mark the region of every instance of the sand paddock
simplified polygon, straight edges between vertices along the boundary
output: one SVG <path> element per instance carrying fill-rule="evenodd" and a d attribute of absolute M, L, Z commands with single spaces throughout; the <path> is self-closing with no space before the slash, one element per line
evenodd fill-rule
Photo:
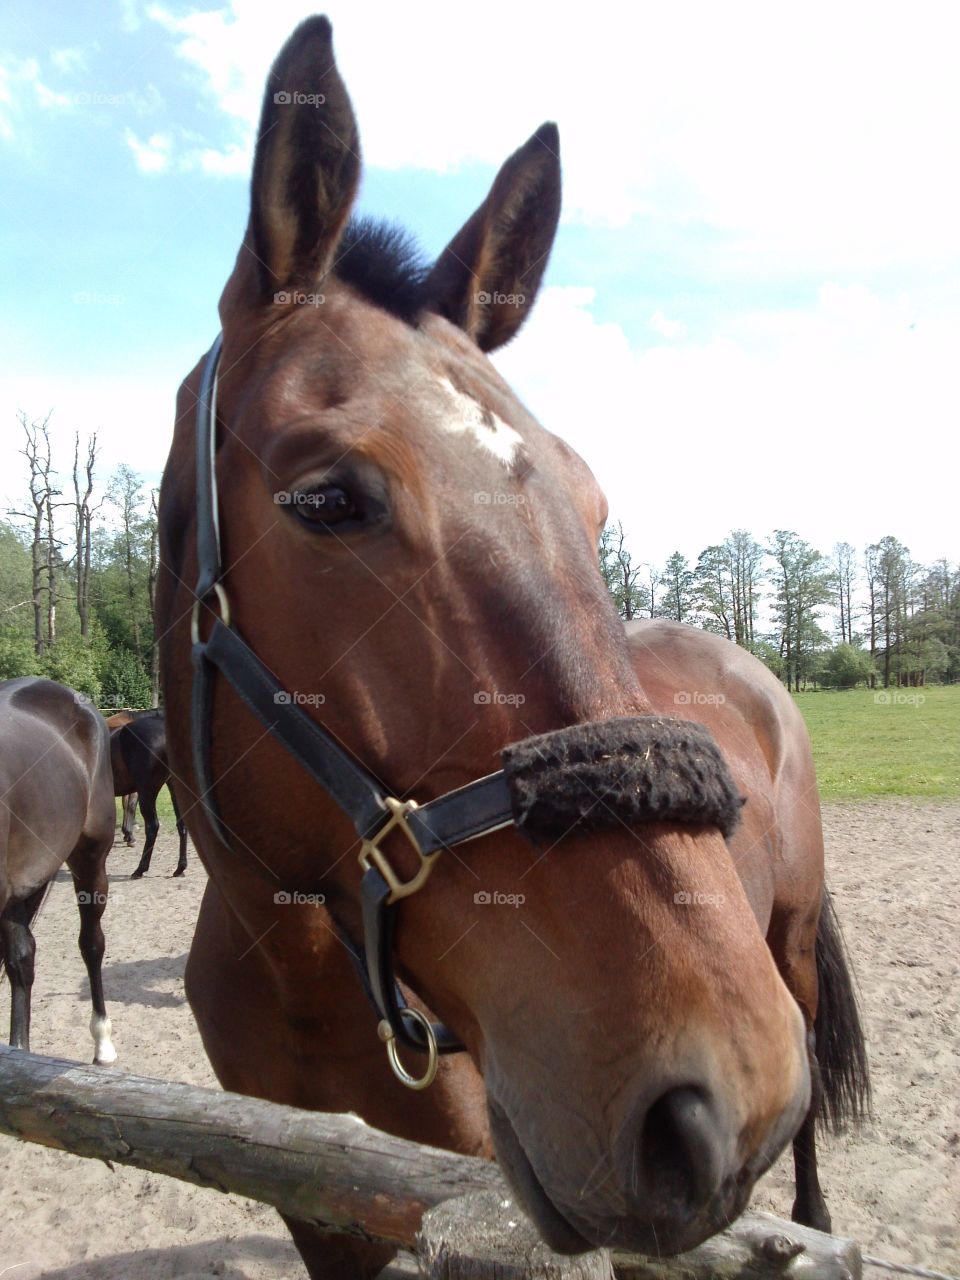
<path fill-rule="evenodd" d="M 960 803 L 892 801 L 827 805 L 825 811 L 829 877 L 861 986 L 873 1073 L 876 1120 L 864 1133 L 822 1143 L 822 1180 L 837 1232 L 855 1236 L 867 1253 L 960 1273 L 960 950 L 958 946 Z M 0 1276 L 7 1280 L 162 1280 L 167 1277 L 223 1277 L 230 1280 L 305 1280 L 306 1274 L 278 1218 L 261 1205 L 147 1174 L 0 1138 Z M 148 878 L 130 882 L 137 855 L 118 845 L 111 856 L 105 983 L 122 1068 L 138 1073 L 204 1085 L 216 1085 L 183 995 L 182 976 L 205 876 L 195 857 L 184 880 L 169 878 L 176 861 L 175 838 L 162 833 Z M 88 991 L 76 943 L 77 920 L 70 886 L 63 876 L 55 885 L 37 925 L 38 973 L 33 1006 L 33 1048 L 37 1053 L 90 1060 Z M 753 1205 L 788 1216 L 794 1190 L 789 1156 L 761 1180 Z M 9 996 L 5 985 L 0 996 L 0 1026 L 6 1035 Z"/>

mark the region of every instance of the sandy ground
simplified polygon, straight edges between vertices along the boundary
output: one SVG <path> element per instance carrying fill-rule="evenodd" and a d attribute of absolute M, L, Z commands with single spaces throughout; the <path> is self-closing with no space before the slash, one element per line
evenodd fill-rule
<path fill-rule="evenodd" d="M 837 1232 L 857 1237 L 866 1253 L 960 1273 L 960 950 L 958 946 L 960 803 L 887 801 L 827 806 L 825 814 L 830 879 L 862 989 L 873 1073 L 876 1119 L 865 1133 L 821 1143 L 822 1180 Z M 275 1214 L 253 1203 L 166 1179 L 0 1138 L 0 1276 L 7 1280 L 161 1280 L 166 1277 L 224 1277 L 228 1280 L 301 1280 L 307 1275 Z M 215 1085 L 183 994 L 182 976 L 205 875 L 195 858 L 184 880 L 169 878 L 175 863 L 174 841 L 162 834 L 148 879 L 129 881 L 136 855 L 118 846 L 111 857 L 105 983 L 122 1067 L 136 1073 L 206 1085 Z M 89 1061 L 88 995 L 76 943 L 76 915 L 70 886 L 62 877 L 54 886 L 37 926 L 38 976 L 34 998 L 33 1048 L 36 1052 Z M 794 1191 L 789 1156 L 759 1184 L 753 1205 L 788 1216 Z M 8 1026 L 7 986 L 0 997 L 0 1028 Z"/>

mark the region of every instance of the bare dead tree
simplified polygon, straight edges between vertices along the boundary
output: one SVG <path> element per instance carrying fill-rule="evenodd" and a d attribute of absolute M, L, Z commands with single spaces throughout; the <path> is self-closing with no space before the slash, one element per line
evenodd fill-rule
<path fill-rule="evenodd" d="M 21 452 L 28 465 L 29 511 L 9 510 L 8 514 L 27 521 L 30 535 L 32 575 L 31 596 L 34 619 L 34 648 L 37 655 L 42 655 L 55 636 L 56 589 L 54 578 L 55 555 L 53 537 L 52 498 L 60 492 L 52 488 L 53 475 L 49 434 L 49 413 L 42 419 L 28 420 L 26 413 L 22 410 L 17 415 L 25 437 L 25 446 Z"/>
<path fill-rule="evenodd" d="M 79 433 L 75 433 L 75 445 L 73 465 L 75 566 L 76 572 L 76 606 L 80 624 L 81 637 L 86 640 L 89 634 L 91 571 L 92 519 L 103 503 L 91 506 L 94 484 L 94 472 L 97 455 L 97 437 L 95 432 L 87 439 L 85 464 L 83 470 L 84 480 L 81 479 Z M 81 482 L 85 486 L 81 492 Z"/>

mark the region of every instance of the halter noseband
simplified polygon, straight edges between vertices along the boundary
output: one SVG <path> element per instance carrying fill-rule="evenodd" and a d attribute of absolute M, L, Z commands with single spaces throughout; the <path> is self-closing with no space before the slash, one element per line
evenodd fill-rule
<path fill-rule="evenodd" d="M 563 795 L 590 793 L 597 808 L 597 769 L 609 774 L 611 763 L 622 769 L 605 810 L 618 822 L 666 820 L 713 824 L 730 834 L 742 804 L 713 740 L 702 726 L 650 716 L 572 726 L 504 749 L 505 768 L 421 805 L 392 796 L 328 732 L 291 701 L 282 686 L 232 625 L 221 557 L 216 472 L 216 392 L 222 335 L 218 335 L 204 362 L 196 415 L 196 493 L 198 578 L 191 620 L 193 683 L 191 720 L 194 771 L 204 813 L 218 839 L 228 849 L 232 847 L 215 799 L 211 760 L 212 705 L 215 676 L 218 671 L 250 710 L 351 819 L 360 839 L 362 948 L 337 927 L 379 1020 L 378 1031 L 396 1076 L 412 1089 L 426 1088 L 436 1075 L 438 1055 L 463 1051 L 464 1046 L 446 1026 L 430 1023 L 419 1011 L 406 1005 L 393 971 L 393 944 L 399 902 L 422 888 L 442 851 L 514 824 L 534 836 L 543 825 L 537 816 L 538 773 L 543 772 L 554 813 L 563 812 Z M 420 860 L 415 875 L 405 879 L 397 873 L 382 843 L 395 831 L 404 835 Z M 427 1055 L 427 1068 L 419 1078 L 408 1074 L 399 1059 L 397 1043 Z M 216 614 L 206 640 L 201 638 L 200 615 L 203 608 Z M 563 830 L 584 818 L 583 812 L 570 811 Z"/>

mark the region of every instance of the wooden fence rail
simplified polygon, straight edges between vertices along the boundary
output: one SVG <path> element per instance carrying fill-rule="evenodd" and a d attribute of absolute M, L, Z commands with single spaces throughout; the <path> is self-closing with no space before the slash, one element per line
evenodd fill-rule
<path fill-rule="evenodd" d="M 0 1133 L 88 1157 L 124 1164 L 255 1199 L 322 1228 L 377 1238 L 417 1251 L 424 1274 L 439 1280 L 523 1277 L 619 1277 L 641 1280 L 860 1280 L 860 1253 L 855 1243 L 803 1229 L 765 1214 L 746 1214 L 725 1232 L 695 1250 L 672 1259 L 655 1260 L 600 1252 L 571 1260 L 549 1253 L 513 1203 L 505 1182 L 495 1165 L 396 1138 L 370 1127 L 356 1117 L 304 1111 L 235 1094 L 177 1084 L 35 1055 L 0 1046 Z"/>

